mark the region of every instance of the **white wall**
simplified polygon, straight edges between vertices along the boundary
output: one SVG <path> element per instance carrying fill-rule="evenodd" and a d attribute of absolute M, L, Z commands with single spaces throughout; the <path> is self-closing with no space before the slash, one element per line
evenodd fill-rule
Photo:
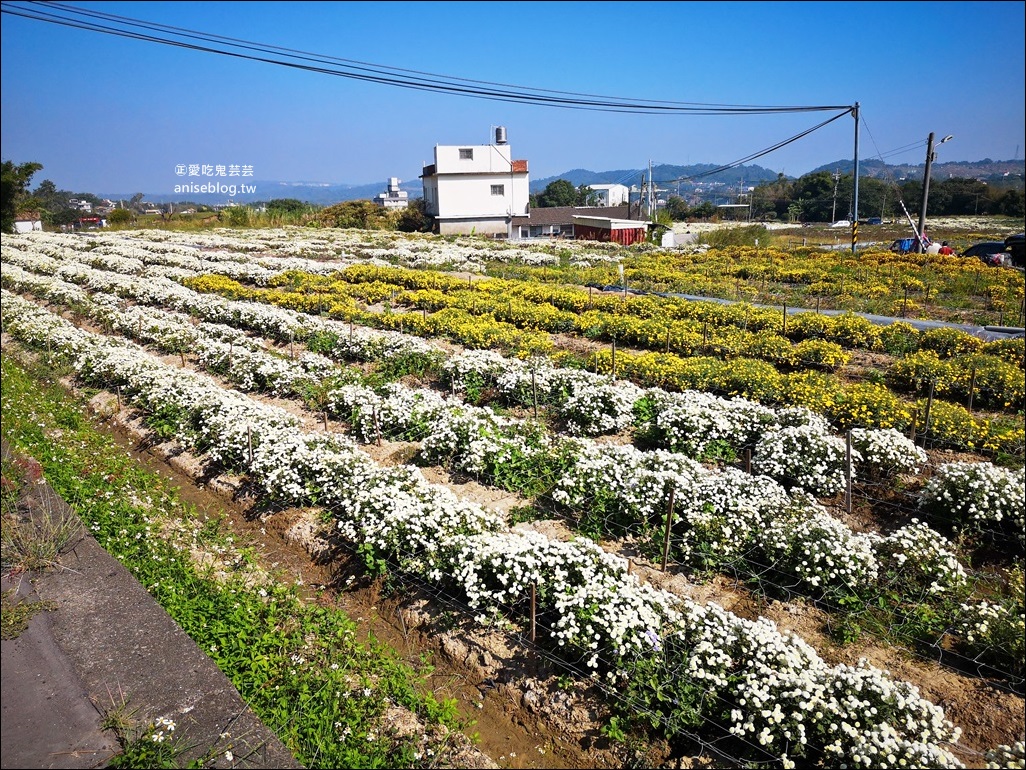
<path fill-rule="evenodd" d="M 507 170 L 506 174 L 454 175 L 437 177 L 436 215 L 440 218 L 523 215 L 527 213 L 529 200 L 529 183 L 526 174 L 510 174 Z M 501 186 L 502 195 L 493 194 L 493 186 Z"/>
<path fill-rule="evenodd" d="M 463 173 L 492 173 L 509 172 L 513 158 L 510 145 L 460 145 L 446 146 L 436 145 L 434 149 L 436 172 L 440 174 Z M 460 159 L 460 150 L 468 150 L 473 155 L 472 159 Z"/>
<path fill-rule="evenodd" d="M 619 184 L 599 184 L 595 185 L 589 185 L 599 196 L 599 206 L 618 206 L 626 204 L 628 200 L 628 190 L 627 186 Z"/>
<path fill-rule="evenodd" d="M 455 220 L 438 220 L 439 233 L 443 235 L 457 234 L 464 235 L 492 235 L 500 237 L 509 237 L 509 223 L 505 217 L 499 218 L 475 218 Z"/>

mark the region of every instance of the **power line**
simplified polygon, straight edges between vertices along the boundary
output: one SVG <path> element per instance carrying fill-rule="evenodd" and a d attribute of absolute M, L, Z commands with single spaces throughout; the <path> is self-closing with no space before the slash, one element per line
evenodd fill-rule
<path fill-rule="evenodd" d="M 27 3 L 28 7 L 6 2 L 0 5 L 0 12 L 44 22 L 131 39 L 177 47 L 385 85 L 493 100 L 572 109 L 643 114 L 708 115 L 773 114 L 843 110 L 846 115 L 853 108 L 848 105 L 794 106 L 722 105 L 628 98 L 535 88 L 446 76 L 333 57 L 128 18 L 57 3 Z"/>

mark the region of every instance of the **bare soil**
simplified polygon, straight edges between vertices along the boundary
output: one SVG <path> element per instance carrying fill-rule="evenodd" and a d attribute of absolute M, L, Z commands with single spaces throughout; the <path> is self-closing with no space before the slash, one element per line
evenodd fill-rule
<path fill-rule="evenodd" d="M 464 621 L 459 607 L 416 584 L 387 585 L 364 578 L 361 566 L 343 545 L 326 539 L 316 511 L 300 508 L 261 513 L 256 501 L 247 496 L 240 479 L 209 475 L 201 462 L 173 443 L 158 443 L 129 411 L 116 413 L 113 394 L 100 393 L 91 404 L 113 434 L 143 463 L 173 477 L 184 499 L 209 513 L 226 513 L 235 528 L 258 544 L 266 567 L 294 576 L 310 600 L 340 607 L 358 622 L 366 635 L 385 641 L 414 664 L 427 654 L 436 668 L 431 678 L 439 697 L 454 697 L 480 737 L 480 755 L 468 754 L 462 766 L 543 767 L 614 767 L 635 761 L 658 766 L 668 758 L 664 747 L 653 746 L 643 759 L 608 741 L 598 732 L 609 714 L 600 693 L 584 683 L 567 682 L 524 638 L 483 630 Z M 918 686 L 924 696 L 944 707 L 950 719 L 963 729 L 961 760 L 980 768 L 985 750 L 1024 739 L 1024 697 L 1004 691 L 995 683 L 948 669 L 903 650 L 868 641 L 841 647 L 829 640 L 826 613 L 804 602 L 769 602 L 722 576 L 699 584 L 637 558 L 633 568 L 648 582 L 699 602 L 714 601 L 740 616 L 753 619 L 763 615 L 809 642 L 830 663 L 853 663 L 861 657 Z M 440 468 L 423 468 L 429 482 L 448 485 L 462 497 L 502 511 L 526 502 L 507 492 L 453 477 Z M 408 463 L 416 446 L 395 441 L 363 447 L 379 464 Z M 292 400 L 252 396 L 301 416 L 308 430 L 323 430 L 321 421 Z M 871 511 L 854 511 L 851 523 L 856 529 L 881 527 L 881 519 Z M 532 526 L 556 538 L 573 534 L 559 522 L 535 522 Z M 610 543 L 609 548 L 629 553 L 629 545 Z M 164 358 L 170 366 L 182 364 L 176 356 Z M 684 760 L 687 765 L 704 764 L 698 757 Z M 576 338 L 581 348 L 592 344 Z"/>
<path fill-rule="evenodd" d="M 479 750 L 503 767 L 617 767 L 627 759 L 625 749 L 604 739 L 598 731 L 609 714 L 600 693 L 581 684 L 570 685 L 522 638 L 485 630 L 461 618 L 461 608 L 412 583 L 390 588 L 364 577 L 362 567 L 343 545 L 326 540 L 315 509 L 288 509 L 258 516 L 231 478 L 197 488 L 198 460 L 170 445 L 139 446 L 146 438 L 119 420 L 110 425 L 140 461 L 173 476 L 184 498 L 204 510 L 225 512 L 238 530 L 258 543 L 268 565 L 298 578 L 312 600 L 343 608 L 367 633 L 387 643 L 413 664 L 427 652 L 436 668 L 432 676 L 437 696 L 455 698 L 480 737 Z M 1026 721 L 1023 696 L 1002 690 L 998 683 L 952 670 L 898 648 L 884 646 L 869 639 L 843 646 L 834 643 L 828 634 L 829 616 L 810 603 L 770 601 L 722 575 L 700 584 L 634 556 L 633 569 L 645 582 L 699 602 L 714 602 L 748 620 L 765 617 L 810 643 L 827 662 L 853 664 L 862 658 L 917 686 L 925 697 L 944 707 L 950 719 L 963 730 L 960 757 L 968 766 L 982 766 L 982 754 L 994 746 L 1022 740 Z M 453 483 L 444 470 L 425 467 L 424 474 L 433 483 L 449 484 L 462 497 L 502 510 L 520 502 L 512 495 L 474 482 Z M 410 447 L 387 442 L 365 447 L 380 462 L 403 460 Z M 568 538 L 574 534 L 561 522 L 549 521 L 527 525 L 551 537 Z M 658 763 L 666 758 L 665 749 L 652 747 L 646 761 Z"/>

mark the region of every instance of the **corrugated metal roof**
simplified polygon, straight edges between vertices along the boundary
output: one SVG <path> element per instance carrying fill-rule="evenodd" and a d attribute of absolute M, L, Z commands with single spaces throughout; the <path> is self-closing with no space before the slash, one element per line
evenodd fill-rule
<path fill-rule="evenodd" d="M 614 207 L 533 207 L 528 216 L 518 216 L 513 219 L 515 225 L 564 225 L 569 226 L 573 224 L 575 215 L 609 217 L 616 219 L 628 219 L 627 206 L 618 206 Z"/>

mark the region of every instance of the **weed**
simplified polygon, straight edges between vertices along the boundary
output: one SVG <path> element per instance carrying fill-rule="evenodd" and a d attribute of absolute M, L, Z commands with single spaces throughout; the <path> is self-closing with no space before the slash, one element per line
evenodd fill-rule
<path fill-rule="evenodd" d="M 2 610 L 0 610 L 0 637 L 4 640 L 14 639 L 21 635 L 28 627 L 31 618 L 40 612 L 58 609 L 56 603 L 49 601 L 25 601 L 15 602 L 16 589 L 12 589 L 2 594 Z"/>
<path fill-rule="evenodd" d="M 60 555 L 78 542 L 83 537 L 83 529 L 77 516 L 70 512 L 65 513 L 56 508 L 52 499 L 43 495 L 41 510 L 29 515 L 22 514 L 15 509 L 9 511 L 5 506 L 0 523 L 0 555 L 4 574 L 14 574 L 58 567 Z"/>

